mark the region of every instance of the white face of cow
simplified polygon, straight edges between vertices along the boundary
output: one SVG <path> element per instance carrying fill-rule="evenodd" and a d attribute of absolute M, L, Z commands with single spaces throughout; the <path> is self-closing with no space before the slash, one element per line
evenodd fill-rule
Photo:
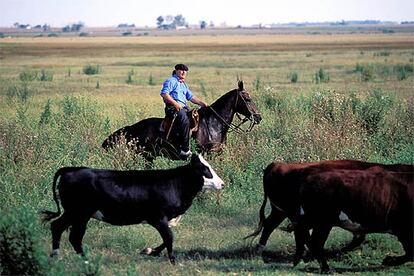
<path fill-rule="evenodd" d="M 203 190 L 209 189 L 213 189 L 218 190 L 222 189 L 224 184 L 223 180 L 219 177 L 207 161 L 199 154 L 198 157 L 201 162 L 206 166 L 207 166 L 211 173 L 213 177 L 211 178 L 207 178 L 203 176 L 204 181 Z"/>

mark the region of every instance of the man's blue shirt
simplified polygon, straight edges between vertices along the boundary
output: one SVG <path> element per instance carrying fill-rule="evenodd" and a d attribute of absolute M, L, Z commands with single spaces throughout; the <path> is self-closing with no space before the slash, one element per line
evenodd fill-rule
<path fill-rule="evenodd" d="M 171 97 L 182 105 L 187 107 L 187 102 L 189 99 L 190 101 L 193 96 L 193 94 L 188 87 L 188 85 L 184 82 L 180 82 L 178 77 L 174 74 L 173 76 L 166 80 L 163 84 L 160 94 L 164 94 L 168 93 Z"/>

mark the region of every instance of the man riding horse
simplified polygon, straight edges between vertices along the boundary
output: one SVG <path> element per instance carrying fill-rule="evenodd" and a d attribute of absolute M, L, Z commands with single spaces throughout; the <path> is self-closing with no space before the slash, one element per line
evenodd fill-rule
<path fill-rule="evenodd" d="M 163 125 L 166 136 L 175 135 L 180 142 L 180 148 L 177 149 L 178 154 L 182 159 L 186 159 L 191 153 L 189 148 L 190 136 L 190 121 L 187 114 L 190 110 L 187 104 L 187 100 L 202 107 L 209 106 L 204 101 L 194 96 L 185 81 L 188 70 L 187 66 L 183 64 L 176 64 L 171 77 L 166 80 L 163 84 L 160 94 L 164 101 L 165 105 L 165 122 L 170 122 Z"/>

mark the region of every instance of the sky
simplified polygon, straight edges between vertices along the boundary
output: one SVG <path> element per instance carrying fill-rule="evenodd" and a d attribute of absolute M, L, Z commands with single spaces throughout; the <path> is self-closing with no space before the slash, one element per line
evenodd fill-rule
<path fill-rule="evenodd" d="M 247 1 L 237 0 L 143 0 L 0 0 L 0 27 L 6 27 L 11 26 L 15 23 L 37 25 L 49 24 L 55 27 L 61 27 L 81 22 L 90 27 L 105 27 L 116 26 L 121 23 L 132 24 L 136 26 L 156 26 L 156 18 L 169 15 L 175 16 L 181 14 L 189 24 L 197 24 L 201 21 L 212 22 L 217 26 L 225 23 L 229 26 L 278 23 L 301 22 L 317 22 L 351 20 L 370 20 L 393 21 L 399 22 L 404 21 L 414 21 L 414 0 L 251 0 Z"/>

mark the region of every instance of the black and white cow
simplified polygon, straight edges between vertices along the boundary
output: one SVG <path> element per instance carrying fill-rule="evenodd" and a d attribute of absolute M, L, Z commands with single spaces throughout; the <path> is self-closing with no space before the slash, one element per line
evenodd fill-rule
<path fill-rule="evenodd" d="M 48 221 L 55 219 L 51 224 L 52 240 L 52 251 L 51 256 L 57 256 L 59 252 L 59 245 L 62 232 L 71 226 L 69 240 L 76 252 L 83 255 L 82 240 L 86 230 L 87 222 L 93 218 L 115 225 L 126 225 L 137 224 L 145 222 L 156 228 L 162 237 L 163 243 L 154 249 L 147 249 L 146 254 L 154 256 L 158 256 L 163 249 L 167 248 L 169 260 L 174 264 L 175 258 L 172 248 L 173 239 L 171 230 L 168 225 L 168 221 L 186 212 L 195 197 L 201 190 L 210 188 L 218 190 L 225 184 L 201 155 L 193 155 L 189 164 L 174 169 L 162 170 L 137 170 L 123 171 L 96 169 L 84 167 L 65 167 L 58 170 L 54 176 L 53 185 L 53 196 L 57 206 L 57 212 L 43 211 L 43 220 Z M 56 186 L 59 193 L 60 202 L 64 210 L 62 215 L 57 195 Z M 60 176 L 59 184 L 56 182 Z"/>

